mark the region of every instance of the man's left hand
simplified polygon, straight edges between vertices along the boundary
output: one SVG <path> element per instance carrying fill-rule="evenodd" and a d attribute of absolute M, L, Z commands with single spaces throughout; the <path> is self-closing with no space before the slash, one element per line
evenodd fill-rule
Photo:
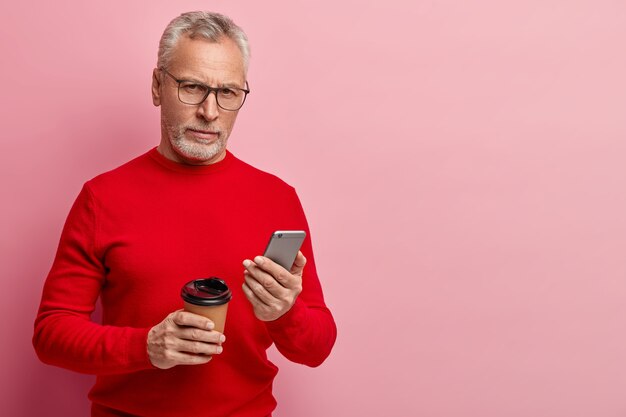
<path fill-rule="evenodd" d="M 268 258 L 260 256 L 255 257 L 253 261 L 246 259 L 243 263 L 245 268 L 243 290 L 246 296 L 252 305 L 257 318 L 263 321 L 269 321 L 276 320 L 290 310 L 302 290 L 302 273 L 307 259 L 299 252 L 290 271 L 288 271 Z"/>

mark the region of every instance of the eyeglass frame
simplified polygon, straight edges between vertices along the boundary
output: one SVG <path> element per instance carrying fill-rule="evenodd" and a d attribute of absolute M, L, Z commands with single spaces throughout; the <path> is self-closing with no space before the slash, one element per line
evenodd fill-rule
<path fill-rule="evenodd" d="M 220 109 L 227 111 L 237 111 L 242 108 L 244 104 L 248 94 L 250 93 L 249 84 L 247 80 L 245 82 L 247 87 L 244 89 L 237 87 L 211 87 L 207 85 L 193 80 L 181 79 L 177 78 L 163 67 L 157 68 L 162 71 L 166 74 L 170 76 L 177 84 L 177 96 L 180 102 L 187 105 L 200 105 L 207 99 L 211 92 L 215 92 L 216 103 Z M 203 87 L 207 89 L 206 94 L 200 102 L 194 104 L 185 102 L 180 98 L 180 87 L 182 82 L 188 82 L 196 84 Z M 229 109 L 225 108 L 219 103 L 218 92 L 221 90 L 230 90 L 235 89 L 244 92 L 244 97 L 242 101 L 240 106 L 236 109 Z"/>

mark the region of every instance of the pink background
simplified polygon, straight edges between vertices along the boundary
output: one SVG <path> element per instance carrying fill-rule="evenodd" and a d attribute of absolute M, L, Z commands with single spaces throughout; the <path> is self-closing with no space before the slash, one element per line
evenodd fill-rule
<path fill-rule="evenodd" d="M 182 11 L 207 8 L 231 15 L 250 35 L 253 55 L 249 78 L 252 91 L 231 138 L 230 149 L 242 159 L 279 175 L 298 189 L 311 224 L 321 278 L 340 330 L 334 353 L 321 368 L 311 369 L 289 363 L 272 353 L 281 368 L 275 389 L 280 404 L 275 416 L 577 417 L 626 415 L 626 80 L 626 5 L 622 0 L 329 1 L 107 1 L 3 2 L 0 10 L 1 180 L 0 253 L 1 277 L 0 416 L 87 416 L 86 394 L 93 378 L 39 364 L 29 340 L 43 282 L 52 261 L 64 219 L 83 182 L 136 156 L 159 143 L 158 112 L 151 104 L 149 90 L 158 39 L 167 22 Z"/>

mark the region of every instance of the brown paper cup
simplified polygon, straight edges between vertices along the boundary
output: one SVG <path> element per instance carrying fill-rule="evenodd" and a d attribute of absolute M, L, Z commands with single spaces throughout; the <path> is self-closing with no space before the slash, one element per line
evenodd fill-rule
<path fill-rule="evenodd" d="M 189 312 L 203 316 L 209 319 L 213 322 L 215 326 L 213 330 L 224 333 L 225 322 L 227 313 L 228 305 L 227 303 L 221 305 L 209 307 L 196 305 L 184 302 L 184 310 Z"/>
<path fill-rule="evenodd" d="M 181 290 L 181 296 L 184 302 L 184 310 L 201 315 L 210 319 L 215 325 L 214 329 L 222 334 L 224 330 L 228 304 L 232 297 L 232 294 L 225 282 L 218 278 L 213 277 L 204 279 L 197 279 L 189 282 L 184 285 Z"/>

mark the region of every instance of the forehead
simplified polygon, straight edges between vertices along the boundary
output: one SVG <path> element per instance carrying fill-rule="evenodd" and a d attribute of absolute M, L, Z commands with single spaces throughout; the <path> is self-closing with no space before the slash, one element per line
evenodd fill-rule
<path fill-rule="evenodd" d="M 168 67 L 177 77 L 196 80 L 211 84 L 239 83 L 243 85 L 245 81 L 245 72 L 242 54 L 235 42 L 226 37 L 222 37 L 217 43 L 201 38 L 193 39 L 187 36 L 182 36 L 175 47 Z"/>

